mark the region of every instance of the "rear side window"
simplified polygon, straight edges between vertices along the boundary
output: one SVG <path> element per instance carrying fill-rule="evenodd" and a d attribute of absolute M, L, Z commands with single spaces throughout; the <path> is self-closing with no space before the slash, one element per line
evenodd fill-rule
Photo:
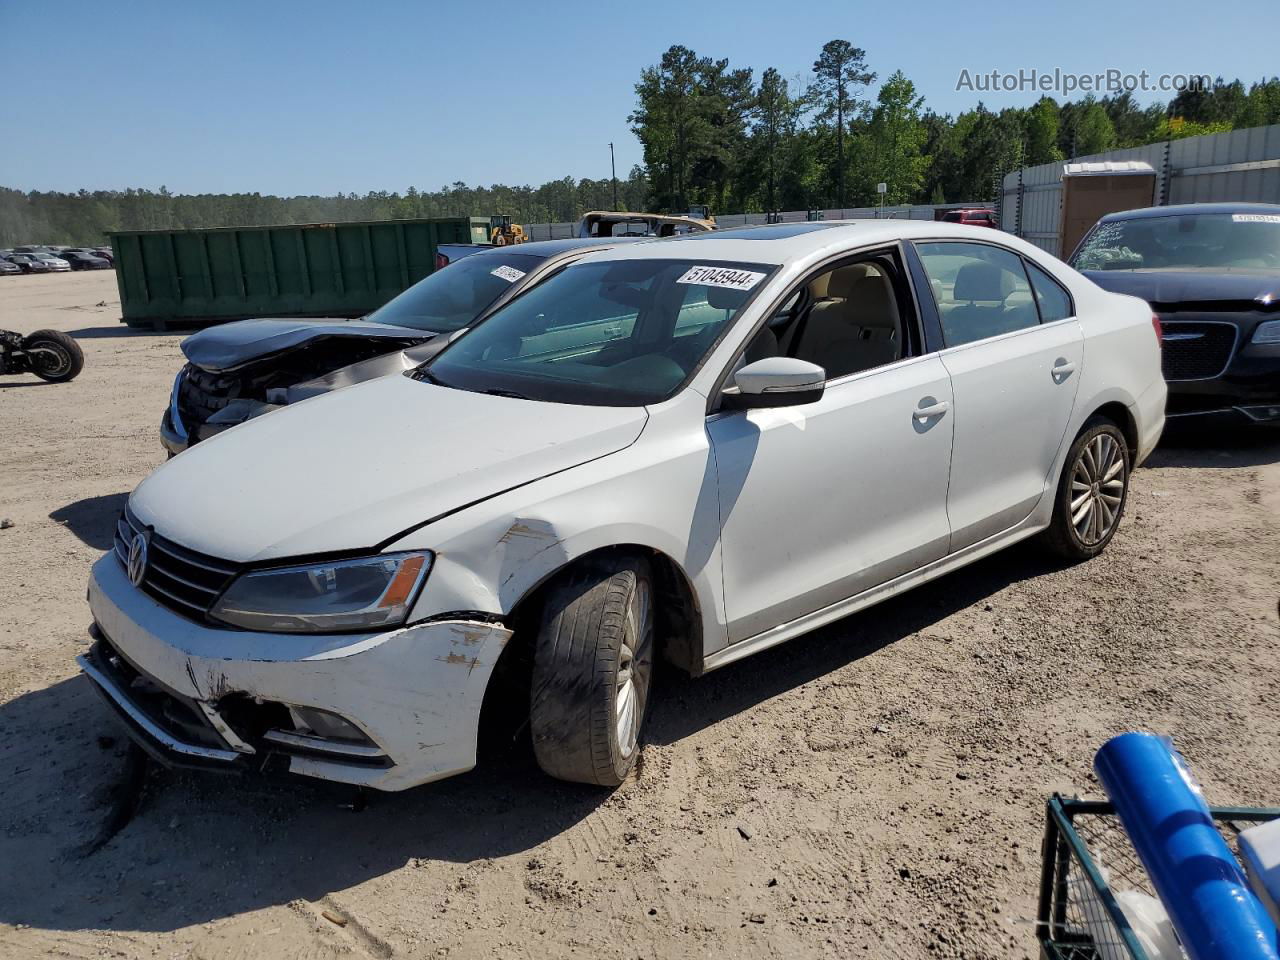
<path fill-rule="evenodd" d="M 916 248 L 928 277 L 939 312 L 946 346 L 952 347 L 1039 325 L 1040 319 L 1021 256 L 990 244 L 949 242 L 917 243 Z"/>
<path fill-rule="evenodd" d="M 1028 261 L 1027 266 L 1042 324 L 1066 319 L 1074 314 L 1071 298 L 1064 288 L 1045 271 Z"/>

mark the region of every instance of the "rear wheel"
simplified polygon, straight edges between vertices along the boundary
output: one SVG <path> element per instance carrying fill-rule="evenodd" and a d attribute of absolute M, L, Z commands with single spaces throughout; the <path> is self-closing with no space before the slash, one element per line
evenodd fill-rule
<path fill-rule="evenodd" d="M 1080 561 L 1094 557 L 1106 547 L 1118 527 L 1126 504 L 1130 470 L 1130 455 L 1124 435 L 1112 421 L 1096 416 L 1089 421 L 1070 449 L 1059 484 L 1052 523 L 1043 536 L 1044 542 L 1052 551 L 1069 560 Z"/>
<path fill-rule="evenodd" d="M 84 358 L 81 349 L 73 338 L 62 332 L 54 330 L 39 330 L 23 339 L 23 349 L 29 356 L 32 372 L 42 379 L 51 382 L 68 382 L 83 370 Z"/>
<path fill-rule="evenodd" d="M 652 675 L 654 636 L 654 594 L 649 564 L 641 558 L 621 558 L 585 566 L 572 572 L 548 594 L 535 647 L 531 697 L 530 722 L 536 760 L 545 772 L 559 779 L 615 787 L 624 780 L 637 760 Z"/>

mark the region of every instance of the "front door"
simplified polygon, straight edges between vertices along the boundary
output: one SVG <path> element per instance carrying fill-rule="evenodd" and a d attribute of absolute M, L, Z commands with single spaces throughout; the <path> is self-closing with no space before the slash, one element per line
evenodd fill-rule
<path fill-rule="evenodd" d="M 946 555 L 949 537 L 946 500 L 953 425 L 951 379 L 938 355 L 922 355 L 906 326 L 917 321 L 892 260 L 847 265 L 811 281 L 813 307 L 777 338 L 779 352 L 821 364 L 829 375 L 824 395 L 818 402 L 792 407 L 713 413 L 706 424 L 717 468 L 721 515 L 724 591 L 730 643 L 740 641 L 838 602 Z"/>

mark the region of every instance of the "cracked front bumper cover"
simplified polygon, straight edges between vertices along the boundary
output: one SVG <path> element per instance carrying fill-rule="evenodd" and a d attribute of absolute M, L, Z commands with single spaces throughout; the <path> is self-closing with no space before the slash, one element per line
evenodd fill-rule
<path fill-rule="evenodd" d="M 382 633 L 331 635 L 288 635 L 221 629 L 193 622 L 163 606 L 130 584 L 118 559 L 109 553 L 94 566 L 88 596 L 96 625 L 120 659 L 140 676 L 110 674 L 92 651 L 80 664 L 136 738 L 168 761 L 188 765 L 256 767 L 273 755 L 283 755 L 289 772 L 386 790 L 399 790 L 467 771 L 474 767 L 480 710 L 490 674 L 512 632 L 500 624 L 459 619 L 433 621 Z M 330 743 L 277 725 L 288 737 L 270 736 L 270 730 L 248 731 L 235 719 L 261 707 L 287 714 L 289 706 L 326 712 L 347 721 L 378 749 L 371 751 Z M 149 693 L 151 685 L 188 707 L 171 726 L 158 721 L 156 708 L 146 709 L 140 690 Z M 254 752 L 238 750 L 218 728 L 221 721 Z M 210 737 L 198 728 L 203 719 Z"/>
<path fill-rule="evenodd" d="M 191 743 L 167 730 L 138 703 L 127 694 L 104 661 L 106 655 L 101 638 L 91 651 L 76 658 L 78 664 L 93 683 L 94 688 L 125 725 L 132 739 L 155 760 L 170 766 L 187 766 L 205 769 L 228 770 L 242 759 L 242 755 L 232 750 L 203 744 Z"/>

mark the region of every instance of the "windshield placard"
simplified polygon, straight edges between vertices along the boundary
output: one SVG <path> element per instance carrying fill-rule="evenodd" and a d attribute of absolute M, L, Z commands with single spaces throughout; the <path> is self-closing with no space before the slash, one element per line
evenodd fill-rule
<path fill-rule="evenodd" d="M 680 284 L 692 284 L 738 290 L 750 290 L 765 277 L 766 273 L 731 268 L 699 265 L 691 267 L 686 273 L 675 281 Z"/>
<path fill-rule="evenodd" d="M 1233 222 L 1240 223 L 1271 223 L 1280 224 L 1280 215 L 1262 214 L 1233 214 L 1232 217 Z"/>
<path fill-rule="evenodd" d="M 489 272 L 494 276 L 504 280 L 510 283 L 514 283 L 526 275 L 525 272 L 506 265 L 502 265 Z"/>

